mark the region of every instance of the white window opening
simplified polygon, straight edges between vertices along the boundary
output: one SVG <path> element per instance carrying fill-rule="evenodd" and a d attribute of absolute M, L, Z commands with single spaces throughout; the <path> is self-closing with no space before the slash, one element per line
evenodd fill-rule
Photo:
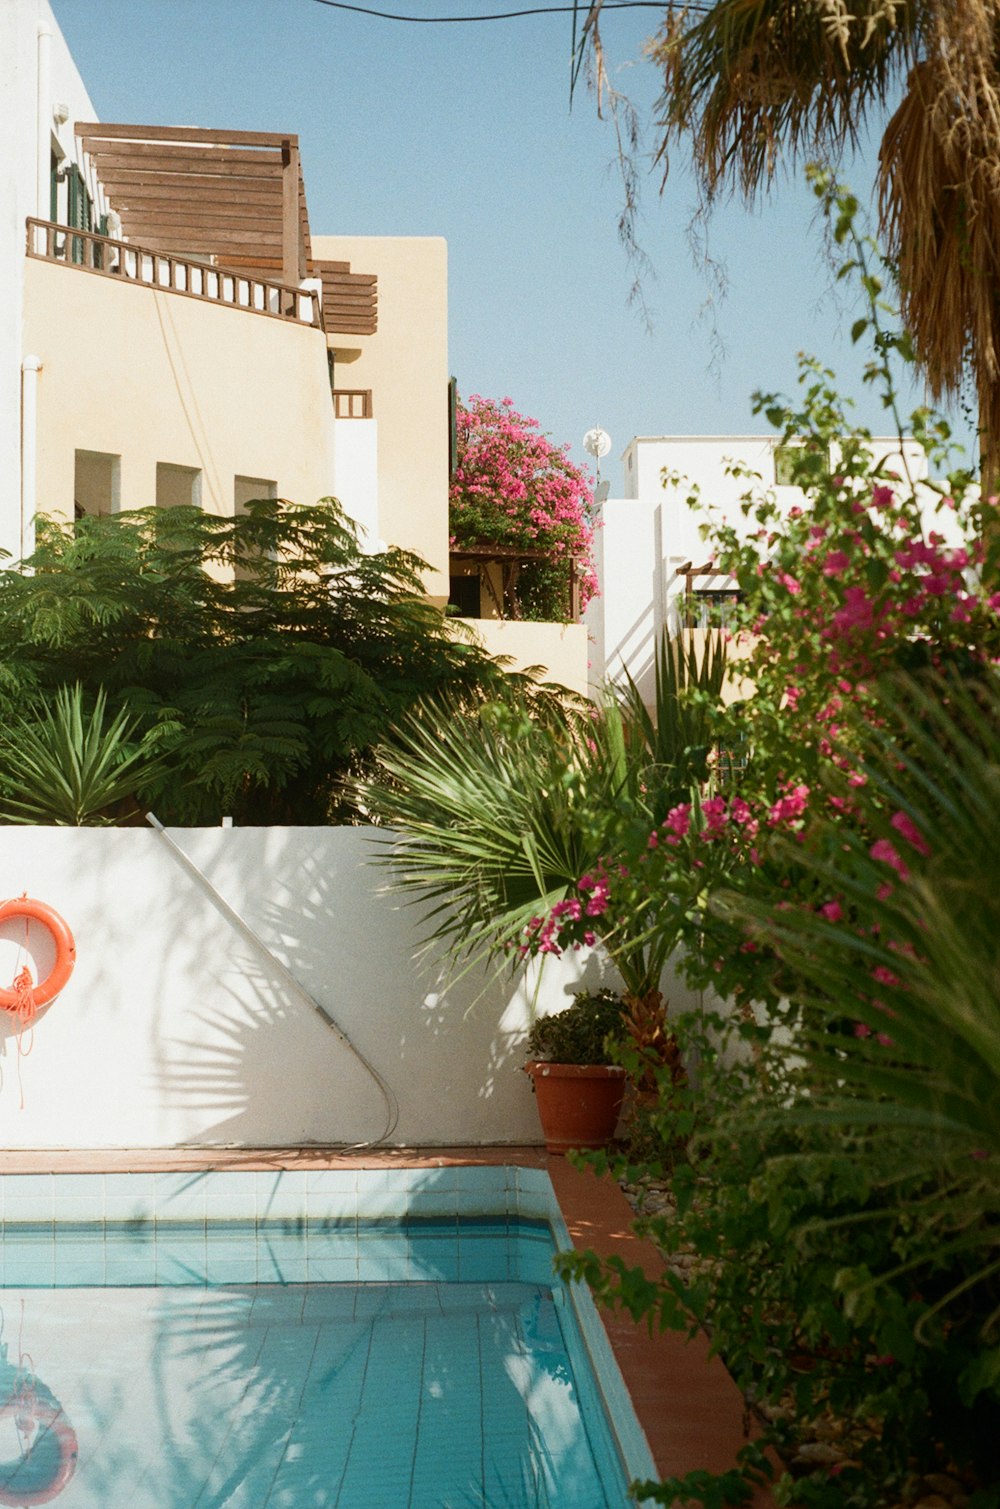
<path fill-rule="evenodd" d="M 156 507 L 163 508 L 182 506 L 202 506 L 202 473 L 199 469 L 168 463 L 156 463 Z"/>
<path fill-rule="evenodd" d="M 238 515 L 246 512 L 246 506 L 250 501 L 258 499 L 275 499 L 277 495 L 277 481 L 241 475 L 236 475 L 234 481 L 234 513 Z"/>
<path fill-rule="evenodd" d="M 75 453 L 74 482 L 74 515 L 78 519 L 87 515 L 96 516 L 120 512 L 121 503 L 121 455 L 78 449 Z"/>

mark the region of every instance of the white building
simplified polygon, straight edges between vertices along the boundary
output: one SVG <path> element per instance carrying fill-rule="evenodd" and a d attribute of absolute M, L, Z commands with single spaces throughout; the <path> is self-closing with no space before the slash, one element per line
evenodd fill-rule
<path fill-rule="evenodd" d="M 756 491 L 773 488 L 782 508 L 805 504 L 803 489 L 784 483 L 786 457 L 778 436 L 729 435 L 725 436 L 645 436 L 632 438 L 623 455 L 624 497 L 607 499 L 600 508 L 595 550 L 600 594 L 587 609 L 586 621 L 591 637 L 591 686 L 597 688 L 607 677 L 621 681 L 626 668 L 648 699 L 652 696 L 655 647 L 665 630 L 674 635 L 685 621 L 699 622 L 699 608 L 733 590 L 735 584 L 721 576 L 687 574 L 705 565 L 710 552 L 698 531 L 710 516 L 737 527 L 743 524 L 740 501 L 752 484 L 745 472 L 757 474 Z M 916 441 L 879 437 L 870 442 L 875 459 L 919 482 L 927 478 L 926 456 Z M 695 486 L 699 494 L 699 509 L 689 507 L 686 498 Z M 685 481 L 676 486 L 665 480 L 675 473 Z"/>

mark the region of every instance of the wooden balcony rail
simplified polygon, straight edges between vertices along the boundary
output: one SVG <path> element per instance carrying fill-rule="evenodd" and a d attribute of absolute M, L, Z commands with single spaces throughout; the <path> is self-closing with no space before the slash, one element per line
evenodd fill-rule
<path fill-rule="evenodd" d="M 368 419 L 373 418 L 372 390 L 357 390 L 333 389 L 334 414 L 337 419 Z"/>
<path fill-rule="evenodd" d="M 27 253 L 30 257 L 57 262 L 103 276 L 134 281 L 153 288 L 320 328 L 321 322 L 319 300 L 315 290 L 305 290 L 290 284 L 254 277 L 219 266 L 100 235 L 90 231 L 29 217 L 27 221 Z"/>

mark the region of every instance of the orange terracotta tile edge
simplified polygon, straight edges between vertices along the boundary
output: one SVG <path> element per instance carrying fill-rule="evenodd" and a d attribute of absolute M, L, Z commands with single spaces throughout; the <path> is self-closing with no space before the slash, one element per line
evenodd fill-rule
<path fill-rule="evenodd" d="M 701 1332 L 691 1339 L 676 1333 L 653 1334 L 626 1314 L 598 1309 L 660 1477 L 681 1476 L 697 1468 L 720 1473 L 735 1466 L 738 1451 L 754 1433 L 740 1392 L 721 1360 L 709 1353 L 709 1341 Z M 617 1255 L 652 1278 L 663 1270 L 663 1261 L 652 1244 L 634 1235 L 632 1210 L 615 1180 L 576 1168 L 560 1157 L 551 1157 L 546 1165 L 566 1224 L 576 1247 L 591 1249 L 603 1257 Z M 750 1500 L 755 1509 L 773 1509 L 774 1500 L 769 1490 L 760 1488 Z"/>

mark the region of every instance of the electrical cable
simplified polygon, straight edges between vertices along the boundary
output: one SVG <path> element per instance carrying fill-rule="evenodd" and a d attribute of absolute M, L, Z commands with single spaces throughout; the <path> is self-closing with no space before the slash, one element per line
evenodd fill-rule
<path fill-rule="evenodd" d="M 572 4 L 539 6 L 503 12 L 478 15 L 448 16 L 415 16 L 383 11 L 351 3 L 346 0 L 315 0 L 315 2 L 330 7 L 373 17 L 398 21 L 410 24 L 451 24 L 500 21 L 536 15 L 563 14 L 576 14 L 579 6 Z M 664 10 L 668 0 L 604 0 L 602 11 L 610 10 L 646 8 Z M 692 5 L 686 8 L 700 10 L 708 7 Z"/>

